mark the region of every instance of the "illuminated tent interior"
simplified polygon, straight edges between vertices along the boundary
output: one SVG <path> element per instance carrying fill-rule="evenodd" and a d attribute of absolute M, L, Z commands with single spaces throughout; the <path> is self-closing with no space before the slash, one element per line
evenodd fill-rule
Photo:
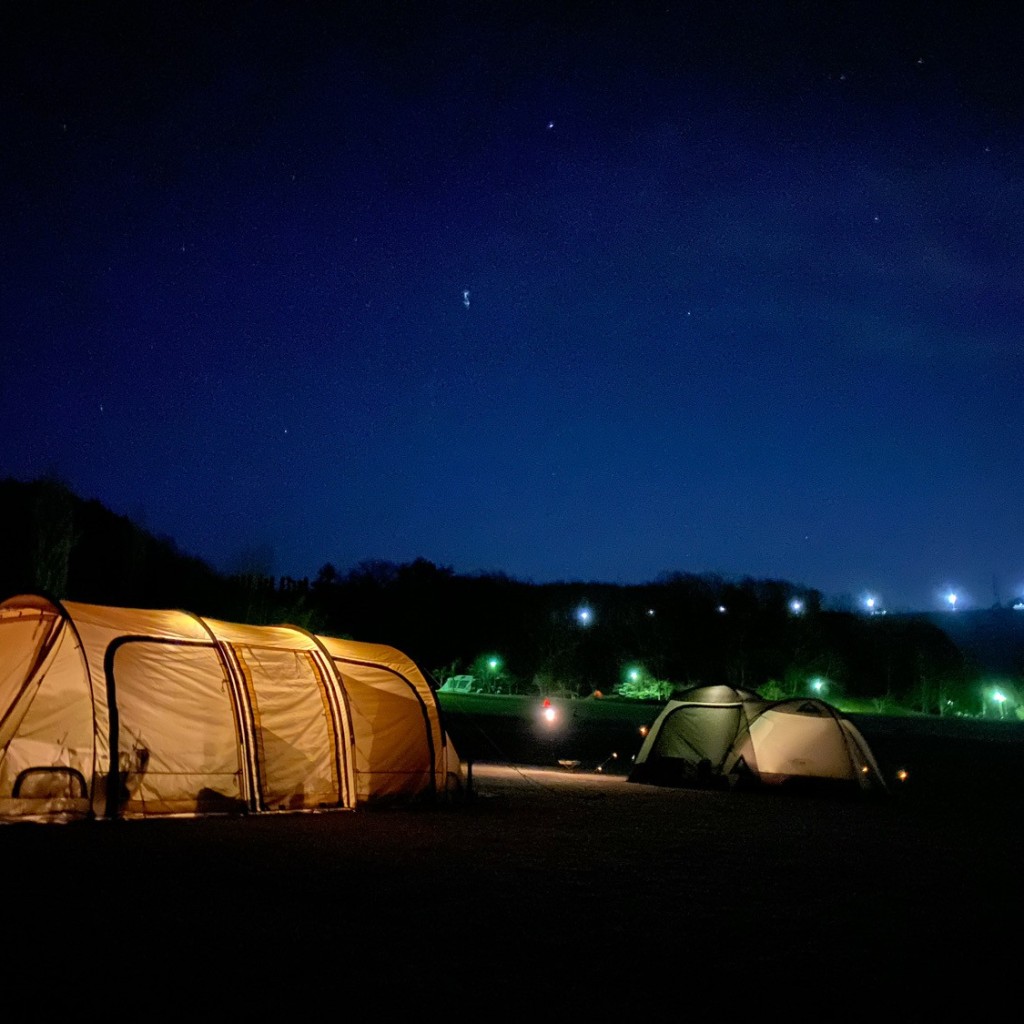
<path fill-rule="evenodd" d="M 461 785 L 461 764 L 444 729 L 433 688 L 412 660 L 391 647 L 316 636 L 294 626 L 251 626 L 206 619 L 187 612 L 103 607 L 22 595 L 0 603 L 0 820 L 56 820 L 347 809 L 393 799 L 421 799 L 446 794 Z"/>
<path fill-rule="evenodd" d="M 876 792 L 887 790 L 873 752 L 859 730 L 835 707 L 817 698 L 799 698 L 770 702 L 753 693 L 722 686 L 696 688 L 667 703 L 652 726 L 636 758 L 629 781 L 664 785 L 726 787 L 753 786 L 779 786 L 791 789 Z"/>

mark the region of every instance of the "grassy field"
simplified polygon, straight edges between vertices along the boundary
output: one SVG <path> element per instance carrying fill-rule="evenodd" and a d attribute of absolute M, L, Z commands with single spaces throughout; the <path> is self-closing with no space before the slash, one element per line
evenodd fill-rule
<path fill-rule="evenodd" d="M 441 693 L 439 697 L 449 734 L 462 761 L 575 769 L 617 775 L 627 775 L 649 729 L 664 706 L 664 701 L 643 702 L 618 698 L 550 698 L 553 720 L 545 720 L 543 698 L 503 695 Z M 910 772 L 908 784 L 899 788 L 920 794 L 945 794 L 976 789 L 1024 794 L 1024 723 L 904 714 L 847 713 L 872 748 L 886 782 L 893 785 L 900 771 Z"/>
<path fill-rule="evenodd" d="M 510 695 L 439 694 L 449 732 L 461 757 L 465 760 L 554 766 L 561 761 L 579 761 L 581 768 L 626 773 L 643 741 L 645 730 L 649 729 L 664 706 L 664 702 L 646 702 L 593 697 L 576 699 L 550 698 L 549 708 L 545 708 L 543 698 Z M 548 709 L 552 714 L 551 721 L 544 715 Z"/>

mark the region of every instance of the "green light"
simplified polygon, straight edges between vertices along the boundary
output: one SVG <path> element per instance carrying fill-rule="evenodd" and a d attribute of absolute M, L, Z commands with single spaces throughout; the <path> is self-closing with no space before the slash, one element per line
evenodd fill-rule
<path fill-rule="evenodd" d="M 1000 690 L 994 690 L 992 694 L 992 699 L 998 705 L 1000 719 L 1005 718 L 1005 708 L 1004 706 L 1008 698 Z"/>

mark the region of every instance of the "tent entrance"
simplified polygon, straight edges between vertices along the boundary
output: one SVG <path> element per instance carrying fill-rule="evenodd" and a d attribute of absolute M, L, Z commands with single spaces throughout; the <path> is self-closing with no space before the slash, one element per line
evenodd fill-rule
<path fill-rule="evenodd" d="M 110 696 L 112 739 L 116 745 L 116 771 L 111 772 L 119 813 L 128 817 L 160 814 L 236 812 L 245 807 L 241 750 L 231 686 L 215 644 L 144 637 L 126 637 L 112 644 L 108 654 L 108 692 Z"/>
<path fill-rule="evenodd" d="M 331 700 L 323 670 L 312 652 L 250 645 L 232 644 L 231 649 L 245 680 L 246 694 L 252 710 L 259 790 L 260 810 L 294 810 L 343 807 L 342 763 L 338 740 L 337 710 Z"/>

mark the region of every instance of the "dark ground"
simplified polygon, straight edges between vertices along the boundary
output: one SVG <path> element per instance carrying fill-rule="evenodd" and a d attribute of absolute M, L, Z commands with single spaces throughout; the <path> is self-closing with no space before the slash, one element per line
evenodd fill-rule
<path fill-rule="evenodd" d="M 1016 728 L 985 737 L 876 734 L 872 742 L 885 765 L 906 761 L 912 777 L 891 799 L 851 800 L 637 786 L 620 774 L 474 762 L 472 794 L 440 806 L 309 815 L 0 828 L 0 859 L 8 882 L 3 969 L 11 1009 L 30 998 L 39 1017 L 92 1005 L 121 1019 L 214 1014 L 300 1017 L 316 1012 L 341 1019 L 404 1015 L 503 1020 L 526 1013 L 535 1020 L 710 1017 L 752 1010 L 778 1020 L 919 1017 L 926 1011 L 978 1013 L 1015 997 L 1018 979 L 1024 745 Z"/>

